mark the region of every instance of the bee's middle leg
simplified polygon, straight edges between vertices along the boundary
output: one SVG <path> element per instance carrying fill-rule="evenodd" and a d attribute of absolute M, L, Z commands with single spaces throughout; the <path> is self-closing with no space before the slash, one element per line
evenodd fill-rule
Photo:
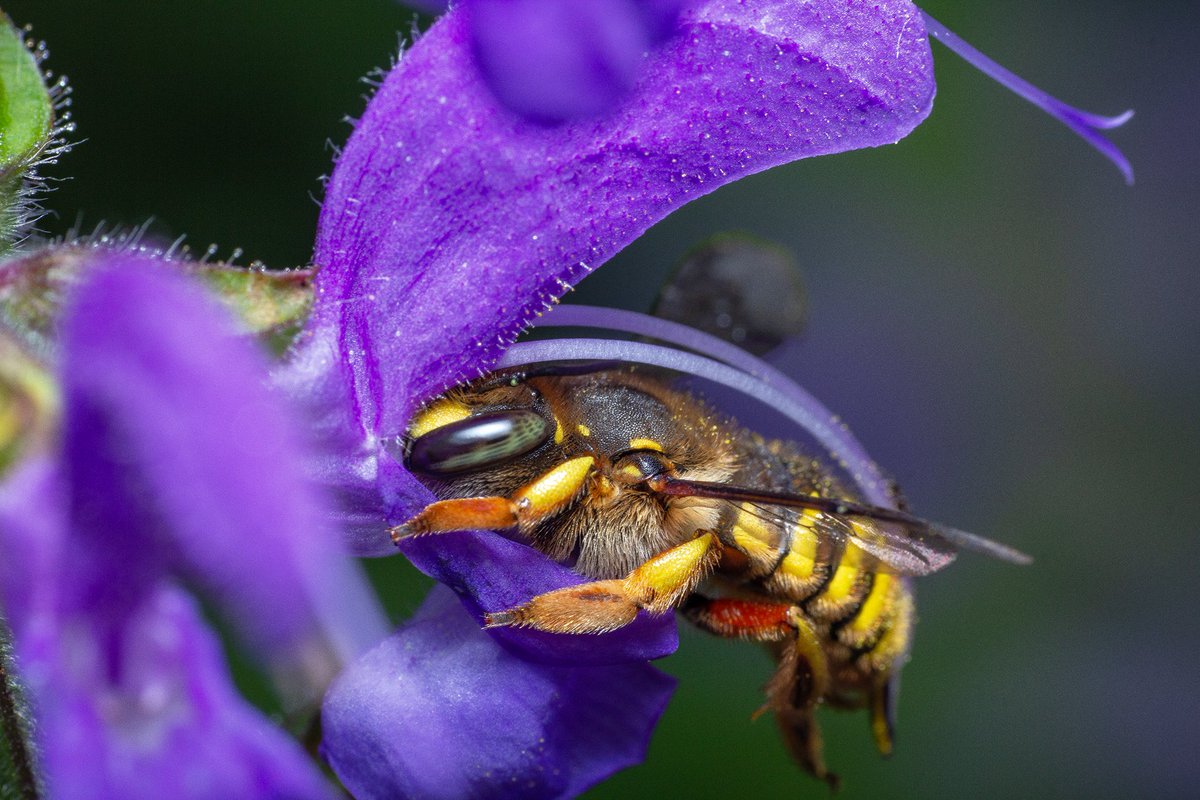
<path fill-rule="evenodd" d="M 517 491 L 510 497 L 490 496 L 441 500 L 430 504 L 410 520 L 389 530 L 389 534 L 396 543 L 408 538 L 460 530 L 529 528 L 565 510 L 583 493 L 594 463 L 592 456 L 584 456 L 562 462 Z"/>
<path fill-rule="evenodd" d="M 515 626 L 560 633 L 603 633 L 631 624 L 640 609 L 654 613 L 664 613 L 679 605 L 711 571 L 720 557 L 720 546 L 712 533 L 703 532 L 693 539 L 663 552 L 642 564 L 623 579 L 594 581 L 542 594 L 515 608 L 486 615 L 486 626 Z"/>

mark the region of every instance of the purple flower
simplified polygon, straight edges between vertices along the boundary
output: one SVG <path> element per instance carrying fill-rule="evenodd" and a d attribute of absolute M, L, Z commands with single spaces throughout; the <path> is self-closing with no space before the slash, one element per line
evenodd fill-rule
<path fill-rule="evenodd" d="M 60 365 L 65 401 L 60 452 L 27 463 L 0 487 L 0 543 L 13 557 L 0 564 L 0 588 L 39 720 L 43 769 L 54 791 L 109 796 L 325 796 L 329 790 L 299 750 L 237 698 L 185 585 L 211 601 L 263 661 L 302 697 L 372 643 L 339 677 L 325 698 L 322 753 L 355 796 L 570 796 L 641 758 L 673 683 L 645 663 L 677 646 L 673 619 L 647 618 L 604 636 L 557 636 L 517 630 L 480 631 L 479 618 L 582 578 L 524 545 L 491 533 L 461 532 L 405 542 L 404 555 L 459 595 L 437 592 L 401 632 L 383 640 L 373 604 L 329 540 L 335 523 L 360 556 L 392 553 L 388 530 L 434 499 L 401 465 L 395 445 L 419 403 L 494 366 L 518 334 L 575 282 L 673 210 L 739 177 L 795 159 L 896 142 L 929 114 L 935 89 L 924 17 L 908 0 L 761 0 L 560 2 L 468 0 L 432 28 L 388 76 L 361 118 L 330 179 L 316 242 L 317 296 L 310 323 L 267 387 L 262 360 L 195 289 L 160 265 L 124 253 L 101 256 L 64 315 Z M 817 433 L 829 422 L 792 388 L 779 393 Z M 559 81 L 525 82 L 540 64 L 552 64 Z M 334 493 L 336 510 L 326 507 L 313 482 Z M 864 486 L 878 477 L 863 456 Z"/>
<path fill-rule="evenodd" d="M 207 597 L 298 702 L 311 702 L 339 666 L 380 635 L 371 600 L 339 550 L 321 498 L 299 469 L 300 446 L 289 411 L 264 387 L 265 361 L 249 341 L 235 335 L 226 313 L 169 265 L 124 253 L 99 254 L 63 313 L 58 361 L 64 403 L 59 450 L 29 459 L 0 486 L 0 596 L 14 635 L 16 658 L 35 712 L 40 772 L 54 797 L 331 797 L 330 788 L 296 743 L 245 703 L 233 689 L 215 637 L 185 586 Z"/>
<path fill-rule="evenodd" d="M 321 402 L 329 453 L 316 470 L 341 495 L 344 526 L 357 553 L 382 556 L 394 548 L 385 532 L 434 499 L 395 458 L 395 442 L 420 402 L 492 366 L 519 332 L 573 283 L 677 207 L 738 177 L 795 159 L 896 142 L 928 115 L 934 92 L 929 46 L 918 11 L 910 3 L 764 2 L 751 5 L 725 0 L 706 4 L 685 17 L 675 35 L 651 53 L 630 94 L 608 114 L 551 128 L 523 120 L 499 106 L 471 61 L 474 35 L 464 11 L 452 11 L 421 38 L 382 84 L 351 137 L 328 184 L 317 240 L 318 292 L 312 318 L 280 383 L 292 394 Z M 638 759 L 670 686 L 641 662 L 675 647 L 673 620 L 651 618 L 606 636 L 557 636 L 505 629 L 483 633 L 445 618 L 450 611 L 442 602 L 342 674 L 326 699 L 324 753 L 345 784 L 365 796 L 487 794 L 491 796 L 565 796 Z M 460 532 L 406 542 L 403 551 L 417 566 L 457 591 L 475 618 L 582 579 L 522 545 L 489 533 Z M 597 690 L 621 709 L 621 741 L 579 750 L 566 741 L 538 745 L 571 733 L 570 719 L 593 721 Z M 430 697 L 470 698 L 437 704 L 448 723 L 429 719 Z M 478 664 L 487 662 L 503 672 L 503 688 Z M 561 665 L 588 672 L 586 684 L 573 680 Z M 420 753 L 436 754 L 436 761 L 417 770 Z M 473 747 L 463 747 L 462 729 L 471 730 Z"/>
<path fill-rule="evenodd" d="M 924 17 L 910 2 L 816 2 L 719 0 L 697 5 L 678 18 L 671 36 L 640 55 L 628 89 L 592 93 L 610 105 L 606 113 L 547 129 L 539 120 L 568 116 L 553 78 L 505 89 L 505 72 L 526 70 L 523 58 L 480 54 L 506 43 L 483 19 L 501 6 L 517 16 L 503 29 L 553 39 L 551 28 L 525 27 L 521 12 L 541 5 L 470 0 L 431 29 L 383 82 L 348 143 L 327 188 L 317 240 L 318 296 L 313 316 L 283 382 L 341 412 L 326 415 L 328 441 L 339 443 L 320 471 L 343 497 L 343 520 L 353 548 L 364 555 L 385 555 L 393 545 L 383 533 L 434 499 L 399 463 L 395 443 L 420 402 L 493 366 L 518 334 L 573 283 L 677 207 L 738 177 L 798 158 L 896 142 L 924 119 L 933 103 L 934 85 Z M 648 667 L 620 662 L 662 655 L 675 647 L 671 621 L 643 619 L 615 635 L 576 637 L 507 630 L 478 632 L 440 601 L 340 677 L 326 699 L 324 753 L 345 784 L 364 796 L 416 795 L 565 796 L 638 759 L 668 688 Z M 582 579 L 519 544 L 487 533 L 464 532 L 404 542 L 404 552 L 416 565 L 457 592 L 475 618 Z M 594 720 L 592 702 L 558 665 L 588 671 L 587 686 L 622 700 L 625 748 L 591 741 L 581 764 L 560 719 Z M 883 483 L 853 442 L 834 441 L 861 468 L 868 495 Z M 585 4 L 555 4 L 560 33 L 592 9 Z M 801 396 L 800 414 L 814 430 L 838 431 Z M 526 122 L 497 105 L 493 93 L 535 118 Z M 520 737 L 497 719 L 544 721 L 516 724 Z M 514 37 L 511 48 L 543 46 Z M 567 70 L 568 86 L 587 73 Z"/>
<path fill-rule="evenodd" d="M 708 13 L 701 0 L 461 0 L 472 41 L 471 52 L 480 74 L 502 104 L 528 119 L 551 124 L 608 113 L 633 90 L 642 69 L 653 69 L 653 50 L 683 28 L 687 28 Z M 1059 120 L 1117 166 L 1128 183 L 1133 183 L 1133 170 L 1124 155 L 1100 133 L 1121 126 L 1132 117 L 1132 110 L 1116 116 L 1099 115 L 1070 106 L 1005 69 L 924 12 L 919 12 L 927 32 L 988 76 Z M 408 3 L 430 11 L 445 11 L 446 3 L 433 0 Z M 776 3 L 751 0 L 746 5 L 763 11 L 768 21 Z M 818 11 L 812 33 L 819 38 L 822 25 Z"/>

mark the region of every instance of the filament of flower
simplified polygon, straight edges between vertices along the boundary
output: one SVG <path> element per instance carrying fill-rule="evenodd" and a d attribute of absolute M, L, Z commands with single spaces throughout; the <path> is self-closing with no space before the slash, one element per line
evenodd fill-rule
<path fill-rule="evenodd" d="M 1130 109 L 1117 116 L 1104 116 L 1085 111 L 1065 103 L 1008 70 L 965 41 L 927 13 L 922 11 L 928 33 L 983 73 L 1019 96 L 1040 108 L 1060 121 L 1108 159 L 1119 169 L 1129 185 L 1134 179 L 1132 166 L 1120 150 L 1099 132 L 1121 126 L 1131 118 L 1134 112 Z"/>
<path fill-rule="evenodd" d="M 498 368 L 518 367 L 539 363 L 567 361 L 615 361 L 645 364 L 696 376 L 733 389 L 775 409 L 789 418 L 821 444 L 859 487 L 866 501 L 876 505 L 894 507 L 894 500 L 887 480 L 862 446 L 836 417 L 806 391 L 764 363 L 760 363 L 757 375 L 698 354 L 642 342 L 579 338 L 531 341 L 514 344 L 501 359 Z M 773 374 L 769 381 L 760 375 L 767 369 Z M 699 338 L 707 335 L 692 331 Z"/>

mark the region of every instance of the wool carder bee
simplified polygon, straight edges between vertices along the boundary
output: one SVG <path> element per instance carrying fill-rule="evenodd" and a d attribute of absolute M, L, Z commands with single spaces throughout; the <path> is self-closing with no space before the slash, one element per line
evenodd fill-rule
<path fill-rule="evenodd" d="M 790 751 L 805 770 L 834 784 L 837 778 L 825 768 L 814 712 L 819 705 L 868 709 L 875 742 L 884 754 L 892 750 L 891 686 L 908 651 L 915 616 L 909 577 L 929 573 L 948 563 L 957 549 L 971 549 L 1019 563 L 1028 558 L 999 544 L 913 517 L 904 511 L 862 504 L 833 467 L 789 441 L 766 438 L 715 411 L 693 393 L 675 388 L 668 373 L 608 364 L 495 374 L 454 389 L 426 405 L 410 423 L 405 446 L 405 464 L 441 498 L 391 532 L 394 539 L 465 529 L 510 530 L 551 558 L 571 566 L 590 582 L 533 597 L 522 605 L 489 613 L 485 623 L 577 634 L 608 632 L 630 623 L 640 611 L 663 615 L 676 609 L 697 626 L 716 635 L 765 643 L 779 664 L 766 686 L 766 708 L 773 712 Z"/>

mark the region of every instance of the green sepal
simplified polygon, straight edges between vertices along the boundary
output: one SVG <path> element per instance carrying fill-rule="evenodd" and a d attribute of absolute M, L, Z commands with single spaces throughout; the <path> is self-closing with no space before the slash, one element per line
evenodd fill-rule
<path fill-rule="evenodd" d="M 21 340 L 0 324 L 0 480 L 4 477 L 21 457 L 32 452 L 46 452 L 51 448 L 57 429 L 61 406 L 58 386 L 53 376 L 43 363 L 32 355 Z"/>
<path fill-rule="evenodd" d="M 311 269 L 271 270 L 255 266 L 243 267 L 216 264 L 212 265 L 196 265 L 190 268 L 200 276 L 249 332 L 258 336 L 273 353 L 279 354 L 285 351 L 308 317 L 314 298 L 312 278 L 315 272 Z"/>
<path fill-rule="evenodd" d="M 26 45 L 23 33 L 12 25 L 7 18 L 3 18 L 4 25 L 0 29 L 0 175 L 7 176 L 14 169 L 21 169 L 35 159 L 40 149 L 49 138 L 53 127 L 53 102 L 47 90 L 35 56 Z"/>
<path fill-rule="evenodd" d="M 258 337 L 272 353 L 281 354 L 307 319 L 313 300 L 313 269 L 269 270 L 257 265 L 247 267 L 221 263 L 208 264 L 170 260 L 163 256 L 163 269 L 178 269 L 198 277 L 231 312 L 247 333 Z M 0 263 L 0 323 L 19 339 L 30 352 L 48 361 L 55 347 L 54 338 L 57 321 L 64 295 L 104 249 L 88 244 L 50 246 Z"/>
<path fill-rule="evenodd" d="M 24 34 L 0 12 L 0 253 L 8 249 L 21 237 L 28 222 L 34 215 L 30 209 L 29 194 L 37 179 L 29 174 L 55 145 L 55 103 L 52 89 L 47 86 L 39 66 L 39 57 L 27 46 Z"/>

